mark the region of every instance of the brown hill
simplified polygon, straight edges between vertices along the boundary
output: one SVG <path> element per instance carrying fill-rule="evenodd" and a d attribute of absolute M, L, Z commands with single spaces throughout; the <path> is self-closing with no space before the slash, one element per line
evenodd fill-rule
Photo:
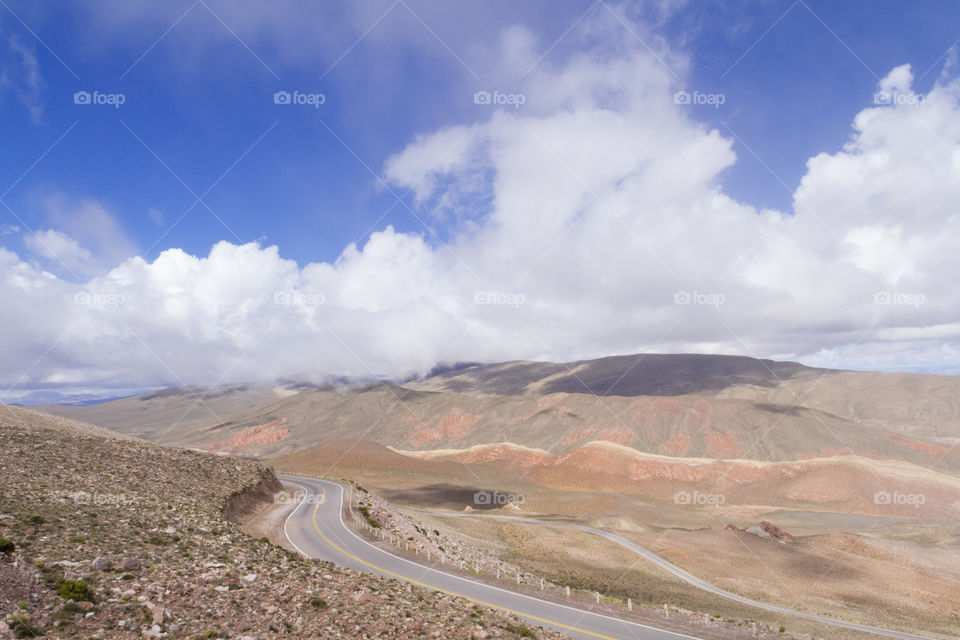
<path fill-rule="evenodd" d="M 59 413 L 164 443 L 263 458 L 287 455 L 323 442 L 361 439 L 404 450 L 461 449 L 506 441 L 564 456 L 590 442 L 609 442 L 668 457 L 789 461 L 844 455 L 900 460 L 950 473 L 960 473 L 960 404 L 960 377 L 837 371 L 810 368 L 799 364 L 730 356 L 688 355 L 622 356 L 563 364 L 516 362 L 460 367 L 400 386 L 391 384 L 313 387 L 285 390 L 282 398 L 270 387 L 233 387 L 220 390 L 173 390 L 86 407 L 56 407 Z"/>
<path fill-rule="evenodd" d="M 398 453 L 438 464 L 457 462 L 467 465 L 495 465 L 501 482 L 531 481 L 551 488 L 570 491 L 600 490 L 641 495 L 646 498 L 697 509 L 712 509 L 736 505 L 777 505 L 806 510 L 869 514 L 894 517 L 953 519 L 960 517 L 960 479 L 899 461 L 880 461 L 851 456 L 842 456 L 791 462 L 772 462 L 679 458 L 646 454 L 631 448 L 607 442 L 593 442 L 560 456 L 507 443 L 473 447 L 469 449 Z"/>

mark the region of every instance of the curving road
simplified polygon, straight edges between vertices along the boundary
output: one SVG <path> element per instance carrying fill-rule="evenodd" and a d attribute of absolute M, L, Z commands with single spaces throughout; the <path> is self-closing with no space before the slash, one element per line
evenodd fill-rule
<path fill-rule="evenodd" d="M 347 528 L 342 519 L 341 510 L 344 489 L 338 483 L 316 479 L 277 474 L 283 482 L 303 489 L 305 494 L 297 508 L 288 516 L 285 527 L 288 540 L 302 554 L 308 557 L 327 560 L 352 569 L 374 573 L 401 580 L 433 590 L 462 597 L 482 605 L 515 614 L 535 625 L 553 628 L 571 637 L 586 640 L 600 639 L 607 640 L 627 639 L 640 640 L 699 640 L 693 636 L 670 632 L 550 602 L 423 566 L 392 554 L 362 539 Z"/>
<path fill-rule="evenodd" d="M 362 539 L 347 528 L 342 519 L 343 488 L 340 484 L 323 480 L 278 474 L 281 480 L 304 490 L 304 498 L 287 519 L 285 529 L 288 540 L 304 556 L 326 560 L 357 570 L 375 573 L 460 597 L 523 617 L 534 624 L 553 628 L 575 638 L 658 640 L 676 640 L 693 637 L 574 608 L 503 589 L 437 570 L 394 555 Z M 848 622 L 760 602 L 714 587 L 639 545 L 614 533 L 573 523 L 536 520 L 524 517 L 432 512 L 436 515 L 455 517 L 481 517 L 574 528 L 601 536 L 628 549 L 694 586 L 716 595 L 759 608 L 848 629 L 904 640 L 932 640 L 923 636 Z"/>

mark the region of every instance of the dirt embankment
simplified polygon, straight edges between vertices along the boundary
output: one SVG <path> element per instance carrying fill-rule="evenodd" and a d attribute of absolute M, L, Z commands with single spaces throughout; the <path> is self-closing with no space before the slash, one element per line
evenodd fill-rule
<path fill-rule="evenodd" d="M 257 481 L 231 494 L 226 498 L 222 512 L 224 519 L 242 526 L 252 515 L 262 510 L 264 506 L 274 502 L 274 495 L 283 490 L 283 486 L 271 469 L 261 468 Z"/>
<path fill-rule="evenodd" d="M 299 502 L 296 490 L 292 485 L 285 485 L 278 480 L 272 469 L 263 469 L 259 479 L 245 488 L 230 495 L 225 502 L 223 513 L 224 519 L 239 525 L 244 532 L 254 538 L 268 540 L 273 544 L 291 551 L 296 551 L 286 536 L 284 527 L 287 517 Z"/>

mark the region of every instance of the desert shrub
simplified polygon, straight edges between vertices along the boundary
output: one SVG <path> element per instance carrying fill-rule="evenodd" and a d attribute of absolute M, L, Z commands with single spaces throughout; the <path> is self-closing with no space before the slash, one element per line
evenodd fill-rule
<path fill-rule="evenodd" d="M 58 584 L 56 590 L 57 595 L 65 599 L 77 601 L 83 600 L 93 602 L 93 593 L 89 586 L 82 580 L 61 580 Z"/>
<path fill-rule="evenodd" d="M 380 523 L 376 520 L 372 518 L 367 507 L 362 505 L 357 508 L 361 514 L 370 526 L 377 529 L 381 527 Z"/>
<path fill-rule="evenodd" d="M 525 624 L 521 623 L 518 624 L 508 623 L 502 627 L 502 628 L 523 638 L 530 638 L 535 639 L 536 637 L 532 630 Z"/>
<path fill-rule="evenodd" d="M 10 629 L 13 633 L 15 638 L 30 638 L 39 637 L 44 634 L 44 630 L 32 622 L 29 615 L 25 614 L 15 614 L 10 616 L 9 621 L 9 625 Z"/>
<path fill-rule="evenodd" d="M 0 537 L 0 553 L 10 554 L 14 551 L 16 547 L 15 543 L 5 538 Z"/>
<path fill-rule="evenodd" d="M 310 601 L 311 606 L 318 609 L 325 609 L 329 606 L 327 602 L 324 598 L 318 596 L 314 596 Z"/>

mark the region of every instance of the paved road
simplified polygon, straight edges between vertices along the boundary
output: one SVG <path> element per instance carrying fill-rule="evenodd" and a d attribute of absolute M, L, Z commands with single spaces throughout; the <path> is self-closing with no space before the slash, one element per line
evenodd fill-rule
<path fill-rule="evenodd" d="M 573 528 L 603 537 L 630 550 L 688 583 L 705 591 L 740 603 L 774 612 L 802 618 L 843 628 L 904 640 L 932 640 L 925 636 L 918 635 L 859 624 L 770 604 L 748 598 L 723 590 L 700 579 L 649 550 L 619 535 L 608 531 L 574 523 L 542 520 L 516 516 L 489 515 L 474 513 L 454 513 L 434 511 L 424 511 L 433 515 L 445 517 L 467 517 L 517 521 L 523 523 Z"/>
<path fill-rule="evenodd" d="M 696 638 L 561 605 L 436 570 L 396 556 L 365 541 L 346 527 L 341 516 L 343 489 L 338 483 L 295 476 L 278 475 L 283 482 L 300 487 L 306 492 L 303 500 L 288 518 L 285 527 L 288 540 L 305 556 L 327 560 L 357 570 L 376 573 L 438 591 L 466 598 L 477 603 L 521 616 L 533 624 L 552 628 L 578 639 L 688 640 Z"/>
<path fill-rule="evenodd" d="M 317 479 L 280 475 L 280 480 L 304 489 L 304 499 L 287 519 L 285 528 L 288 539 L 305 556 L 327 560 L 357 570 L 376 573 L 468 599 L 483 605 L 514 613 L 537 625 L 551 627 L 575 638 L 625 638 L 641 640 L 677 640 L 692 637 L 573 608 L 517 593 L 430 568 L 394 555 L 367 542 L 348 529 L 340 516 L 344 490 L 338 483 Z M 760 602 L 714 587 L 639 545 L 614 533 L 573 523 L 536 520 L 524 517 L 432 512 L 436 515 L 455 517 L 479 517 L 519 521 L 524 523 L 575 528 L 601 536 L 630 550 L 685 581 L 710 593 L 748 605 L 844 628 L 904 640 L 932 640 L 928 637 L 848 622 Z"/>

